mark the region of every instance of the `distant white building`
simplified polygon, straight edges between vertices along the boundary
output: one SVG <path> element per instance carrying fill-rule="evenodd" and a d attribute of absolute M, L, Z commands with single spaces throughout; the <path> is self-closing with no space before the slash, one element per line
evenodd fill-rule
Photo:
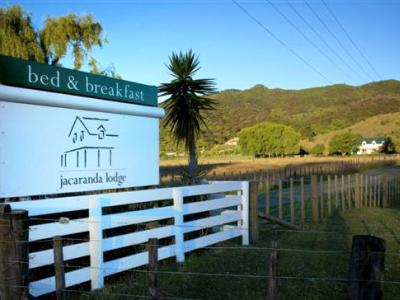
<path fill-rule="evenodd" d="M 237 145 L 239 141 L 239 137 L 235 137 L 231 139 L 226 142 L 225 141 L 225 145 L 232 146 L 237 146 Z"/>
<path fill-rule="evenodd" d="M 371 138 L 364 138 L 357 152 L 357 154 L 361 155 L 364 154 L 370 154 L 379 152 L 384 148 L 386 143 L 387 143 L 387 138 L 383 137 L 373 137 Z"/>

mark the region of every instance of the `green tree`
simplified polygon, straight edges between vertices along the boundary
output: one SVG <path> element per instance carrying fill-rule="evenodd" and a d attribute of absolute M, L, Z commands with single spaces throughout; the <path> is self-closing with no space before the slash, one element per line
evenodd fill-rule
<path fill-rule="evenodd" d="M 298 154 L 300 151 L 299 141 L 300 143 L 300 133 L 295 130 L 291 127 L 280 124 L 266 122 L 242 129 L 239 134 L 239 145 L 243 154 L 258 156 L 265 156 L 288 155 Z"/>
<path fill-rule="evenodd" d="M 324 153 L 325 147 L 323 144 L 317 144 L 315 145 L 314 145 L 310 151 L 311 154 L 316 155 L 322 155 Z"/>
<path fill-rule="evenodd" d="M 211 99 L 207 96 L 215 92 L 215 82 L 211 79 L 192 79 L 196 72 L 200 69 L 198 57 L 190 50 L 185 53 L 180 52 L 179 54 L 173 53 L 169 58 L 169 65 L 167 66 L 174 79 L 168 83 L 162 83 L 159 88 L 160 97 L 169 97 L 162 103 L 162 107 L 166 110 L 166 115 L 164 121 L 164 127 L 170 128 L 172 134 L 177 143 L 183 142 L 188 153 L 189 153 L 188 170 L 191 184 L 198 183 L 198 165 L 197 158 L 196 141 L 201 131 L 201 126 L 206 124 L 204 120 L 203 112 L 215 108 L 215 101 Z"/>
<path fill-rule="evenodd" d="M 345 131 L 347 132 L 337 134 L 334 136 L 330 142 L 329 147 L 329 153 L 332 154 L 350 155 L 351 154 L 356 153 L 362 141 L 362 136 L 358 134 L 354 134 L 349 131 Z"/>
<path fill-rule="evenodd" d="M 30 16 L 18 5 L 15 5 L 7 8 L 0 9 L 0 54 L 31 60 L 39 62 L 44 62 L 45 60 L 44 54 L 40 45 L 38 35 L 33 26 Z"/>
<path fill-rule="evenodd" d="M 44 25 L 40 30 L 36 31 L 32 23 L 30 16 L 18 5 L 14 5 L 6 8 L 0 9 L 0 54 L 21 58 L 54 65 L 60 64 L 60 60 L 66 56 L 70 49 L 72 52 L 75 69 L 80 69 L 93 47 L 101 47 L 106 40 L 102 35 L 102 27 L 91 15 L 87 15 L 80 17 L 72 13 L 64 16 L 53 18 L 47 17 Z M 97 62 L 91 58 L 90 65 L 93 71 L 98 70 Z"/>
<path fill-rule="evenodd" d="M 315 131 L 312 127 L 311 125 L 306 125 L 305 127 L 301 128 L 300 127 L 300 131 L 303 137 L 308 139 L 310 141 L 314 140 L 313 139 L 316 135 Z"/>

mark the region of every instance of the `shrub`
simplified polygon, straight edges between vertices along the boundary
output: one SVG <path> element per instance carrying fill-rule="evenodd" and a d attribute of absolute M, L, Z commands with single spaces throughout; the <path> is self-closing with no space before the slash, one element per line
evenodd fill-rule
<path fill-rule="evenodd" d="M 310 151 L 311 154 L 316 155 L 322 155 L 324 153 L 325 147 L 323 144 L 317 144 L 315 145 L 314 145 Z"/>
<path fill-rule="evenodd" d="M 329 153 L 332 154 L 350 155 L 351 154 L 356 153 L 362 141 L 362 136 L 358 134 L 354 134 L 348 131 L 346 131 L 346 132 L 335 135 L 330 142 L 329 147 Z"/>
<path fill-rule="evenodd" d="M 274 123 L 266 122 L 242 129 L 239 134 L 239 145 L 242 153 L 246 155 L 263 156 L 290 155 L 298 154 L 300 150 L 299 141 L 300 143 L 300 133 L 296 131 L 291 127 Z"/>

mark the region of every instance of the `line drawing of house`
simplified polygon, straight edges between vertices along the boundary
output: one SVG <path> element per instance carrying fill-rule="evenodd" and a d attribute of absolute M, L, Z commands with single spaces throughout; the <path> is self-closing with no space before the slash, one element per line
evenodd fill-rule
<path fill-rule="evenodd" d="M 107 123 L 110 119 L 84 117 L 76 116 L 67 137 L 75 147 L 61 154 L 61 167 L 66 168 L 72 166 L 78 168 L 103 168 L 112 166 L 112 157 L 115 147 L 111 145 L 103 145 L 105 140 L 107 143 L 109 138 L 117 138 L 120 135 L 109 133 L 107 127 Z M 110 140 L 112 143 L 113 139 Z"/>

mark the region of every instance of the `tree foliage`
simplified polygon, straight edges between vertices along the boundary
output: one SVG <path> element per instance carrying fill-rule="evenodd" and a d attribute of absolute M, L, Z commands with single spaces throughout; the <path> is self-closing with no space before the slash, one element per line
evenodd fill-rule
<path fill-rule="evenodd" d="M 321 155 L 323 154 L 325 150 L 325 146 L 322 144 L 318 144 L 314 145 L 310 151 L 310 154 L 317 155 Z"/>
<path fill-rule="evenodd" d="M 258 156 L 265 156 L 288 155 L 298 154 L 300 150 L 299 141 L 300 143 L 300 133 L 296 131 L 291 127 L 280 124 L 265 122 L 241 130 L 239 134 L 239 145 L 243 154 Z"/>
<path fill-rule="evenodd" d="M 173 53 L 169 58 L 169 65 L 167 66 L 173 78 L 171 82 L 160 84 L 159 91 L 161 97 L 169 97 L 161 104 L 166 112 L 163 126 L 169 128 L 177 143 L 183 142 L 189 154 L 189 173 L 191 177 L 191 183 L 196 183 L 198 178 L 197 170 L 198 168 L 196 142 L 201 130 L 202 125 L 206 125 L 203 114 L 204 111 L 213 109 L 215 105 L 215 101 L 207 97 L 215 91 L 215 85 L 213 79 L 193 79 L 193 77 L 200 68 L 198 58 L 191 49 L 185 53 L 180 52 L 179 54 Z"/>
<path fill-rule="evenodd" d="M 362 136 L 358 134 L 355 134 L 349 131 L 346 131 L 346 132 L 335 135 L 330 142 L 329 147 L 329 153 L 331 154 L 335 154 L 348 155 L 356 153 L 362 141 Z"/>
<path fill-rule="evenodd" d="M 80 69 L 93 47 L 101 47 L 106 40 L 102 35 L 102 29 L 101 24 L 94 19 L 91 15 L 78 16 L 72 13 L 64 16 L 53 18 L 47 17 L 44 25 L 38 32 L 33 26 L 30 15 L 25 12 L 19 5 L 14 5 L 0 10 L 0 53 L 6 55 L 54 65 L 60 64 L 60 60 L 66 56 L 69 51 L 72 53 L 74 62 L 74 69 Z M 90 65 L 93 71 L 98 70 L 97 62 L 90 57 Z"/>
<path fill-rule="evenodd" d="M 1 54 L 39 62 L 45 62 L 45 57 L 43 51 L 40 45 L 38 35 L 33 26 L 30 16 L 19 6 L 15 5 L 7 8 L 1 9 L 0 7 L 0 52 Z"/>

